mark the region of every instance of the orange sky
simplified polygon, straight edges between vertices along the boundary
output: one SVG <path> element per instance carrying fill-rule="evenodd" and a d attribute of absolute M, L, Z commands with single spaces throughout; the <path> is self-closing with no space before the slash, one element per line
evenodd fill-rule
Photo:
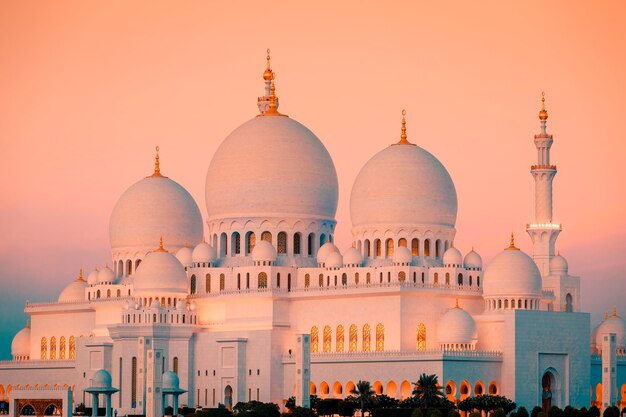
<path fill-rule="evenodd" d="M 565 226 L 556 246 L 570 262 L 570 273 L 582 276 L 583 307 L 594 314 L 592 322 L 598 321 L 606 308 L 616 305 L 625 316 L 626 272 L 626 195 L 625 191 L 626 71 L 626 4 L 622 1 L 584 2 L 561 1 L 485 2 L 446 1 L 368 2 L 304 2 L 115 1 L 12 1 L 0 3 L 0 277 L 4 291 L 0 296 L 0 334 L 13 334 L 22 324 L 23 299 L 54 299 L 82 266 L 88 269 L 108 263 L 108 218 L 117 199 L 126 188 L 152 171 L 154 145 L 160 144 L 163 173 L 185 186 L 196 200 L 204 216 L 204 180 L 211 156 L 229 132 L 256 114 L 256 97 L 262 94 L 265 49 L 270 46 L 282 111 L 301 122 L 318 135 L 333 157 L 340 183 L 337 241 L 344 251 L 350 244 L 349 196 L 352 183 L 362 165 L 380 149 L 398 140 L 402 108 L 406 108 L 409 139 L 433 153 L 447 167 L 455 183 L 459 200 L 456 244 L 464 253 L 474 246 L 487 260 L 508 244 L 508 233 L 515 231 L 520 248 L 532 250 L 523 226 L 533 220 L 533 181 L 528 169 L 536 161 L 532 135 L 540 130 L 537 115 L 541 90 L 546 90 L 550 133 L 554 134 L 552 157 L 559 170 L 554 183 L 555 220 Z M 0 357 L 7 355 L 4 341 Z"/>

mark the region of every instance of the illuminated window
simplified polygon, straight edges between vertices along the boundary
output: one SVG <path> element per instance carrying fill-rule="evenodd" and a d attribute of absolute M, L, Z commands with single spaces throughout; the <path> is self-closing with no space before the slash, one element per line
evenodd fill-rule
<path fill-rule="evenodd" d="M 383 351 L 384 349 L 384 326 L 382 323 L 378 323 L 376 327 L 376 351 Z"/>
<path fill-rule="evenodd" d="M 211 291 L 211 276 L 210 274 L 206 274 L 205 281 L 205 291 L 206 293 L 210 293 Z"/>
<path fill-rule="evenodd" d="M 407 247 L 407 240 L 405 238 L 401 238 L 400 240 L 399 238 L 398 245 L 400 247 Z"/>
<path fill-rule="evenodd" d="M 314 325 L 311 329 L 311 352 L 313 353 L 317 353 L 318 351 L 318 336 L 319 338 L 318 332 L 318 328 Z"/>
<path fill-rule="evenodd" d="M 261 236 L 261 240 L 267 241 L 267 242 L 271 243 L 272 241 L 272 236 L 271 232 L 267 231 L 264 231 Z"/>
<path fill-rule="evenodd" d="M 375 249 L 375 255 L 376 257 L 380 257 L 382 253 L 381 242 L 379 239 L 376 239 L 374 243 Z"/>
<path fill-rule="evenodd" d="M 252 252 L 255 246 L 256 239 L 255 237 L 255 233 L 253 232 L 248 232 L 246 236 L 246 253 L 249 254 Z"/>
<path fill-rule="evenodd" d="M 328 326 L 328 325 L 324 327 L 323 334 L 323 351 L 326 352 L 330 352 L 331 350 L 331 334 L 332 332 L 330 326 Z"/>
<path fill-rule="evenodd" d="M 192 274 L 190 286 L 191 288 L 191 294 L 195 294 L 196 292 L 196 276 Z"/>
<path fill-rule="evenodd" d="M 398 281 L 401 282 L 401 283 L 406 281 L 406 273 L 404 271 L 400 271 L 398 274 Z"/>
<path fill-rule="evenodd" d="M 424 256 L 430 256 L 430 240 L 428 239 L 426 239 L 424 243 Z"/>
<path fill-rule="evenodd" d="M 419 323 L 417 327 L 417 350 L 421 351 L 426 350 L 426 328 L 424 323 Z"/>
<path fill-rule="evenodd" d="M 336 351 L 339 352 L 343 352 L 344 350 L 344 328 L 342 325 L 338 325 L 336 331 Z"/>
<path fill-rule="evenodd" d="M 293 248 L 294 254 L 299 255 L 301 252 L 301 237 L 300 233 L 295 233 L 293 237 Z"/>
<path fill-rule="evenodd" d="M 370 349 L 371 335 L 370 326 L 366 323 L 363 327 L 363 337 L 362 350 L 369 353 Z"/>
<path fill-rule="evenodd" d="M 392 257 L 394 253 L 394 243 L 392 239 L 387 239 L 386 242 L 386 252 L 385 256 L 388 257 Z"/>
<path fill-rule="evenodd" d="M 69 359 L 75 359 L 75 352 L 76 348 L 75 343 L 75 338 L 74 336 L 70 336 L 69 341 Z"/>
<path fill-rule="evenodd" d="M 52 360 L 56 359 L 56 339 L 53 335 L 50 340 L 50 359 Z"/>
<path fill-rule="evenodd" d="M 310 276 L 311 275 L 307 274 L 305 276 L 305 288 L 308 288 L 310 285 Z"/>
<path fill-rule="evenodd" d="M 350 327 L 349 332 L 349 351 L 352 352 L 356 352 L 357 350 L 358 330 L 356 325 L 352 324 Z"/>
<path fill-rule="evenodd" d="M 265 272 L 261 272 L 258 276 L 258 288 L 267 288 L 267 275 Z"/>
<path fill-rule="evenodd" d="M 46 360 L 47 358 L 47 341 L 46 337 L 43 337 L 41 340 L 41 358 L 42 360 Z"/>
<path fill-rule="evenodd" d="M 413 238 L 411 244 L 411 250 L 412 256 L 419 256 L 419 239 L 415 238 Z"/>
<path fill-rule="evenodd" d="M 225 276 L 224 274 L 220 274 L 220 291 L 223 291 L 225 288 Z"/>
<path fill-rule="evenodd" d="M 66 340 L 64 336 L 63 335 L 60 339 L 59 346 L 59 359 L 65 359 L 66 355 Z"/>
<path fill-rule="evenodd" d="M 287 252 L 287 234 L 284 232 L 279 232 L 277 238 L 277 253 L 280 254 L 286 254 Z"/>

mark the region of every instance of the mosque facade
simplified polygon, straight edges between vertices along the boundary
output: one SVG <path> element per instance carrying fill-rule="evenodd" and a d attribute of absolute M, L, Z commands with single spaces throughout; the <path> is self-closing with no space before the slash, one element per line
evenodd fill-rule
<path fill-rule="evenodd" d="M 306 127 L 280 112 L 268 53 L 263 96 L 258 98 L 259 114 L 233 131 L 221 144 L 207 169 L 205 202 L 208 216 L 204 223 L 194 198 L 179 184 L 162 173 L 157 149 L 154 172 L 128 188 L 116 203 L 110 218 L 111 265 L 81 275 L 65 287 L 56 301 L 25 304 L 29 322 L 11 341 L 13 360 L 0 362 L 0 398 L 11 403 L 11 391 L 40 387 L 70 387 L 74 402 L 92 406 L 91 387 L 102 368 L 111 376 L 111 405 L 121 414 L 158 415 L 174 377 L 181 405 L 208 407 L 251 400 L 270 401 L 281 404 L 292 395 L 306 406 L 309 392 L 323 398 L 348 396 L 358 380 L 369 380 L 376 391 L 399 399 L 409 397 L 419 373 L 437 374 L 448 398 L 454 401 L 486 393 L 503 395 L 527 407 L 538 405 L 577 406 L 626 404 L 626 322 L 615 312 L 591 332 L 589 314 L 580 311 L 580 277 L 569 275 L 567 259 L 555 252 L 555 243 L 562 228 L 552 217 L 552 182 L 558 170 L 549 157 L 554 138 L 547 131 L 548 116 L 542 99 L 539 133 L 533 137 L 538 159 L 530 169 L 535 185 L 535 219 L 525 227 L 534 245 L 531 256 L 516 248 L 514 240 L 484 268 L 481 256 L 473 249 L 464 255 L 454 245 L 458 198 L 452 178 L 436 156 L 409 141 L 403 112 L 400 140 L 381 150 L 366 163 L 355 180 L 350 198 L 353 244 L 342 253 L 333 241 L 339 187 L 333 160 L 321 141 Z"/>

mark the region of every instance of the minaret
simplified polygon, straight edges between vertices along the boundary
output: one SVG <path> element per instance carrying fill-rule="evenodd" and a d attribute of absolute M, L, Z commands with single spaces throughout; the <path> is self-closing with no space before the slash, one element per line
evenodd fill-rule
<path fill-rule="evenodd" d="M 543 276 L 550 275 L 549 263 L 555 252 L 555 242 L 561 230 L 561 225 L 552 222 L 552 182 L 557 171 L 556 165 L 550 165 L 550 151 L 553 141 L 552 135 L 547 133 L 546 128 L 548 114 L 545 108 L 545 93 L 542 93 L 542 107 L 539 113 L 541 132 L 534 136 L 534 142 L 537 149 L 537 164 L 531 166 L 531 173 L 535 181 L 535 222 L 527 225 L 526 229 L 533 242 L 533 258 Z"/>

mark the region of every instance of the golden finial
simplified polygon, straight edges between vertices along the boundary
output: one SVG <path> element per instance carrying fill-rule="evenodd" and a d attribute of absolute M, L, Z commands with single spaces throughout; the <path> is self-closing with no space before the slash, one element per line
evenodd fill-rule
<path fill-rule="evenodd" d="M 605 313 L 605 320 L 608 320 L 608 316 L 609 318 L 608 313 L 608 309 Z"/>
<path fill-rule="evenodd" d="M 548 114 L 545 108 L 545 92 L 542 92 L 542 105 L 541 110 L 539 113 L 539 119 L 542 121 L 546 121 L 548 118 Z"/>
<path fill-rule="evenodd" d="M 406 110 L 402 109 L 402 119 L 401 136 L 400 141 L 395 144 L 398 145 L 414 145 L 407 140 L 406 127 L 406 119 L 405 121 Z"/>
<path fill-rule="evenodd" d="M 83 268 L 81 267 L 79 272 L 79 276 L 76 281 L 79 282 L 85 282 L 83 278 Z"/>
<path fill-rule="evenodd" d="M 454 309 L 455 308 L 456 309 L 460 309 L 459 304 L 459 302 L 458 298 L 456 298 L 455 305 Z"/>
<path fill-rule="evenodd" d="M 267 52 L 267 61 L 266 68 L 264 72 L 263 77 L 265 81 L 269 81 L 274 79 L 274 75 L 270 67 L 270 50 L 268 47 Z"/>
<path fill-rule="evenodd" d="M 166 252 L 166 251 L 163 246 L 163 237 L 161 234 L 160 238 L 159 247 L 156 251 L 157 252 Z"/>
<path fill-rule="evenodd" d="M 613 313 L 612 317 L 616 318 L 620 317 L 617 314 L 615 305 L 613 309 Z"/>
<path fill-rule="evenodd" d="M 520 249 L 515 246 L 514 238 L 514 234 L 512 233 L 511 232 L 510 243 L 510 244 L 508 248 L 505 249 L 507 250 L 518 250 Z"/>
<path fill-rule="evenodd" d="M 150 177 L 162 177 L 161 173 L 160 172 L 159 153 L 159 147 L 157 144 L 156 148 L 155 165 L 155 166 L 153 175 Z"/>
<path fill-rule="evenodd" d="M 278 109 L 278 102 L 277 104 L 278 99 L 275 93 L 276 88 L 275 87 L 275 83 L 272 77 L 271 81 L 269 101 L 269 106 L 267 111 L 260 116 L 286 116 L 278 112 L 277 107 Z"/>

